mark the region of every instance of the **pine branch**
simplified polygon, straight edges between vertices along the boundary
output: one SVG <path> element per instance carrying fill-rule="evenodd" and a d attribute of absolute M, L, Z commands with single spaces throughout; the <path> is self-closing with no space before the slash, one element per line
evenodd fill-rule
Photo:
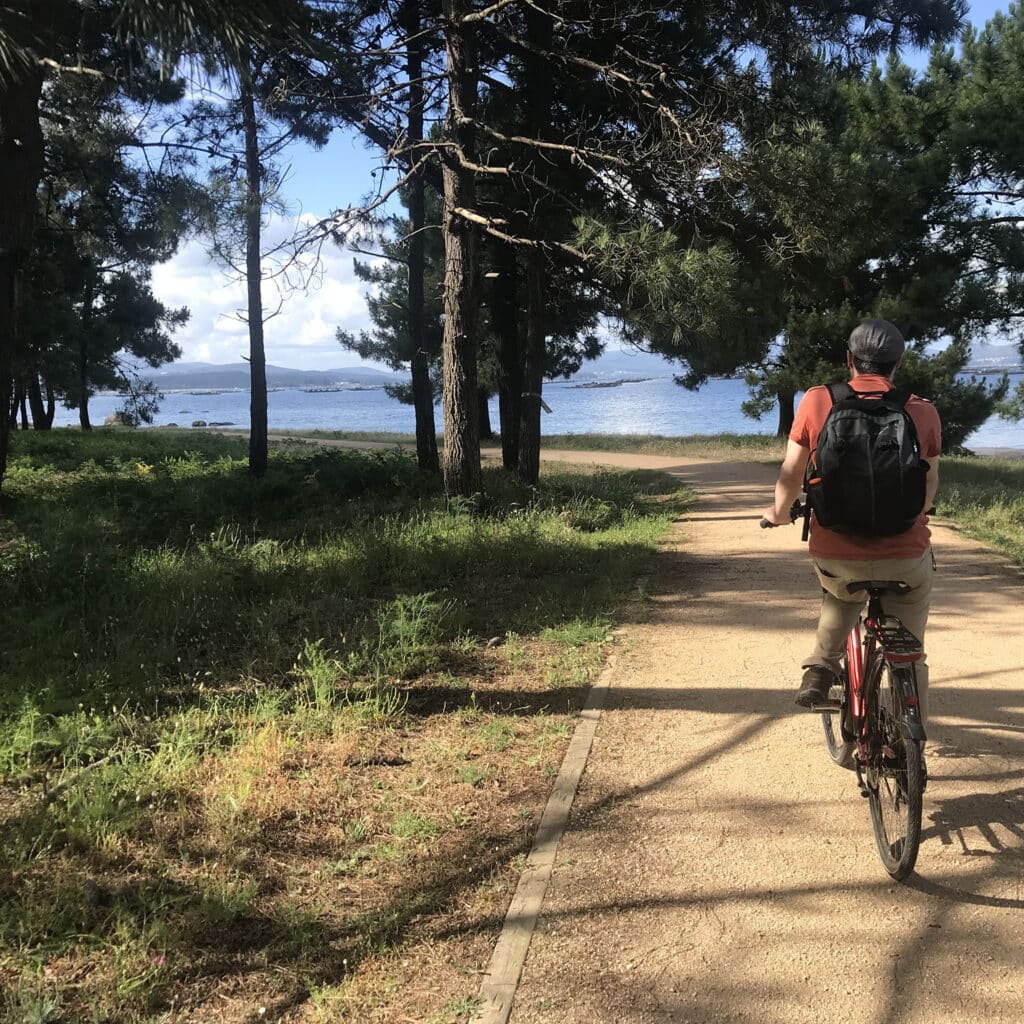
<path fill-rule="evenodd" d="M 492 15 L 498 13 L 507 7 L 519 2 L 521 0 L 498 0 L 490 6 L 484 9 L 465 16 L 461 20 L 461 24 L 466 25 L 480 22 L 488 20 Z"/>
<path fill-rule="evenodd" d="M 589 262 L 591 258 L 586 252 L 566 243 L 547 240 L 540 240 L 513 235 L 500 229 L 497 225 L 508 223 L 503 218 L 491 218 L 457 206 L 452 212 L 469 222 L 479 225 L 490 235 L 512 245 L 535 249 L 549 249 L 561 252 L 583 263 Z"/>

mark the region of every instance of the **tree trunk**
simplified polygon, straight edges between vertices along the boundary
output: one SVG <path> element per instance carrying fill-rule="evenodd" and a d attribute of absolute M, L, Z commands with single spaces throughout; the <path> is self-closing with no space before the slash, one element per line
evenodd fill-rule
<path fill-rule="evenodd" d="M 540 424 L 542 393 L 546 354 L 544 291 L 544 255 L 532 249 L 527 255 L 527 326 L 524 359 L 522 413 L 520 426 L 518 476 L 527 484 L 535 485 L 539 478 L 540 452 Z"/>
<path fill-rule="evenodd" d="M 526 261 L 527 314 L 526 349 L 524 356 L 523 397 L 520 436 L 518 475 L 525 482 L 533 486 L 539 479 L 542 389 L 546 357 L 546 293 L 545 280 L 546 260 L 542 250 L 533 248 L 528 251 Z M 528 111 L 529 131 L 538 139 L 545 138 L 549 126 L 553 99 L 551 75 L 539 53 L 550 51 L 553 32 L 551 17 L 539 8 L 530 6 L 526 13 L 527 38 L 534 47 L 527 53 L 525 67 L 529 94 Z M 543 216 L 535 215 L 539 202 L 532 203 L 536 220 L 543 231 Z M 538 161 L 537 177 L 544 178 L 543 163 Z M 536 198 L 542 203 L 545 197 L 541 195 Z"/>
<path fill-rule="evenodd" d="M 47 413 L 44 405 L 43 396 L 38 373 L 34 371 L 29 375 L 28 381 L 27 392 L 32 421 L 33 429 L 38 430 L 48 430 L 51 424 L 47 422 Z"/>
<path fill-rule="evenodd" d="M 29 428 L 29 418 L 27 404 L 26 390 L 23 384 L 17 387 L 17 401 L 20 412 L 21 422 L 21 429 L 26 432 Z"/>
<path fill-rule="evenodd" d="M 780 390 L 777 394 L 777 400 L 779 408 L 779 416 L 777 432 L 778 437 L 788 437 L 793 426 L 795 417 L 795 392 L 791 390 Z"/>
<path fill-rule="evenodd" d="M 34 430 L 51 430 L 55 412 L 55 398 L 54 391 L 49 382 L 45 382 L 45 398 L 38 373 L 34 372 L 29 376 L 28 387 L 28 396 Z"/>
<path fill-rule="evenodd" d="M 80 426 L 83 431 L 91 431 L 91 425 L 88 406 L 89 396 L 88 388 L 89 384 L 88 368 L 89 360 L 89 336 L 92 328 L 94 295 L 94 279 L 90 276 L 86 282 L 79 335 L 78 358 L 79 410 Z"/>
<path fill-rule="evenodd" d="M 246 243 L 247 310 L 250 356 L 250 423 L 249 472 L 258 478 L 266 472 L 268 455 L 268 406 L 262 294 L 261 241 L 262 198 L 262 180 L 258 132 L 252 81 L 252 67 L 250 62 L 242 71 L 240 92 L 245 150 L 247 201 L 245 218 Z"/>
<path fill-rule="evenodd" d="M 489 401 L 490 395 L 482 388 L 478 388 L 478 411 L 479 435 L 481 439 L 493 440 L 494 436 L 490 415 Z"/>
<path fill-rule="evenodd" d="M 464 168 L 451 150 L 442 150 L 444 195 L 443 232 L 445 255 L 443 355 L 443 386 L 444 442 L 443 475 L 447 495 L 473 495 L 480 489 L 480 457 L 477 406 L 478 239 L 476 226 L 455 211 L 475 212 L 475 184 L 472 172 Z M 474 114 L 476 86 L 472 26 L 462 22 L 471 9 L 467 0 L 443 0 L 448 68 L 449 100 L 445 135 L 469 161 L 473 159 L 474 138 L 471 120 Z"/>
<path fill-rule="evenodd" d="M 491 293 L 491 321 L 497 336 L 499 375 L 499 411 L 503 466 L 506 470 L 516 471 L 519 461 L 519 443 L 523 385 L 519 338 L 519 314 L 517 302 L 518 268 L 515 251 L 510 245 L 496 240 L 493 246 L 495 257 L 494 265 L 498 275 Z"/>
<path fill-rule="evenodd" d="M 9 413 L 16 369 L 15 339 L 19 282 L 22 268 L 30 250 L 36 195 L 43 167 L 43 141 L 39 123 L 38 109 L 42 86 L 42 74 L 30 70 L 17 80 L 7 81 L 0 90 L 0 238 L 0 412 L 0 486 L 5 475 L 10 431 Z"/>
<path fill-rule="evenodd" d="M 434 415 L 433 389 L 429 374 L 429 361 L 426 344 L 424 281 L 425 269 L 425 176 L 422 169 L 408 183 L 408 202 L 410 229 L 408 260 L 408 330 L 412 355 L 411 362 L 412 386 L 416 428 L 417 459 L 420 469 L 432 473 L 440 471 Z M 424 93 L 422 78 L 423 47 L 420 5 L 423 0 L 406 0 L 403 10 L 407 44 L 406 72 L 409 84 L 408 142 L 411 147 L 423 141 Z M 415 149 L 410 155 L 414 164 L 421 154 Z"/>
<path fill-rule="evenodd" d="M 84 432 L 92 429 L 89 412 L 88 402 L 87 354 L 84 336 L 80 339 L 79 348 L 79 398 L 78 402 L 80 427 Z"/>

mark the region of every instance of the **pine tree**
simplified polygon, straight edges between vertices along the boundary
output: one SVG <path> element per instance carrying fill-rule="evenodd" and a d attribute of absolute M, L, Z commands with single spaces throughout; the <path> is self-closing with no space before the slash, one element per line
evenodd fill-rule
<path fill-rule="evenodd" d="M 44 164 L 44 139 L 39 119 L 45 81 L 70 75 L 117 83 L 129 91 L 134 67 L 146 65 L 145 54 L 154 51 L 177 58 L 184 52 L 235 51 L 267 35 L 269 25 L 280 32 L 293 26 L 298 37 L 299 0 L 195 0 L 185 5 L 156 0 L 35 0 L 30 4 L 0 8 L 0 192 L 5 200 L 0 206 L 0 408 L 7 409 L 14 377 L 17 373 L 15 342 L 22 275 L 31 257 L 36 200 Z M 0 486 L 6 469 L 9 424 L 6 416 L 0 416 Z"/>

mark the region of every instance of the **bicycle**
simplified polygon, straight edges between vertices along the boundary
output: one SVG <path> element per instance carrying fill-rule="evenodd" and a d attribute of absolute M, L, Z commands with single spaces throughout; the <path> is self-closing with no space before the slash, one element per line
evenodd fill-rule
<path fill-rule="evenodd" d="M 838 683 L 830 689 L 828 702 L 813 706 L 821 713 L 823 732 L 830 757 L 837 765 L 855 771 L 862 796 L 868 799 L 877 851 L 888 874 L 898 881 L 907 877 L 915 867 L 920 841 L 923 794 L 926 782 L 923 753 L 926 736 L 921 718 L 915 664 L 924 656 L 921 642 L 894 616 L 886 616 L 881 607 L 885 594 L 903 593 L 911 589 L 902 581 L 867 580 L 850 583 L 848 592 L 866 594 L 866 606 L 848 638 Z M 796 501 L 791 511 L 792 521 L 806 513 L 806 508 Z M 774 525 L 762 519 L 762 529 Z"/>

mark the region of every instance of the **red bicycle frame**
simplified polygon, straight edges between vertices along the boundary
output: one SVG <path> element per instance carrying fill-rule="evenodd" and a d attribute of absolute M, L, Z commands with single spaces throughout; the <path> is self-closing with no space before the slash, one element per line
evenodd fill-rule
<path fill-rule="evenodd" d="M 847 650 L 846 661 L 850 687 L 850 708 L 852 719 L 859 724 L 864 723 L 865 713 L 863 691 L 863 676 L 865 661 L 860 622 L 853 627 L 847 639 Z M 873 638 L 869 637 L 869 642 L 873 644 Z"/>
<path fill-rule="evenodd" d="M 869 631 L 866 636 L 862 636 L 861 621 L 853 627 L 847 639 L 847 671 L 849 679 L 850 721 L 856 735 L 858 759 L 861 763 L 866 763 L 868 756 L 867 736 L 868 724 L 865 702 L 864 685 L 864 674 L 870 653 L 874 652 L 875 638 Z M 871 652 L 865 650 L 870 644 Z"/>
<path fill-rule="evenodd" d="M 873 609 L 870 605 L 867 616 L 855 625 L 847 638 L 846 663 L 849 685 L 850 715 L 851 724 L 856 731 L 856 740 L 861 761 L 866 764 L 868 758 L 867 737 L 868 726 L 864 694 L 865 668 L 872 660 L 878 646 L 878 635 L 885 635 L 885 630 L 872 613 Z M 909 664 L 922 659 L 921 651 L 904 650 L 892 651 L 882 648 L 882 657 L 888 662 L 895 664 Z M 904 698 L 908 708 L 918 708 L 919 699 L 916 693 L 906 692 Z M 862 625 L 867 628 L 863 632 Z"/>

